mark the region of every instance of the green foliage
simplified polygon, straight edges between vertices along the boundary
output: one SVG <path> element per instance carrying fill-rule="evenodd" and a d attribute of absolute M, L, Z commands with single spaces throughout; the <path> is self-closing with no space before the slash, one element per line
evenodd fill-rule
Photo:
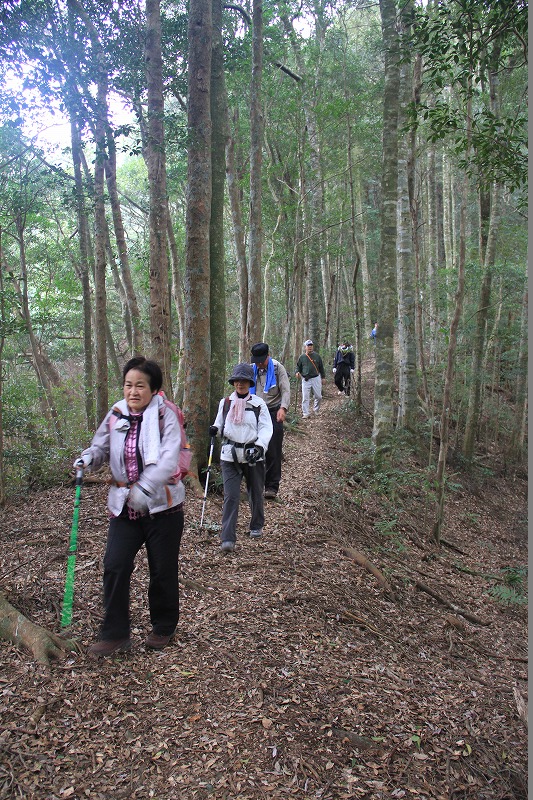
<path fill-rule="evenodd" d="M 489 590 L 489 595 L 498 602 L 504 605 L 518 605 L 520 606 L 527 605 L 527 581 L 528 571 L 527 567 L 506 567 L 501 570 L 501 576 L 502 582 L 498 583 Z"/>

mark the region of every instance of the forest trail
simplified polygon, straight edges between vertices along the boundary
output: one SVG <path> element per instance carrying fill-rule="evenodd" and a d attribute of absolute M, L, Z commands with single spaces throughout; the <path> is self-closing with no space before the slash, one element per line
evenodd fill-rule
<path fill-rule="evenodd" d="M 255 541 L 246 537 L 248 510 L 243 505 L 234 555 L 222 556 L 217 549 L 222 497 L 209 492 L 204 530 L 199 529 L 202 499 L 188 497 L 181 560 L 181 617 L 175 642 L 161 653 L 146 652 L 143 643 L 149 624 L 146 602 L 146 564 L 139 557 L 132 588 L 133 653 L 95 664 L 80 653 L 53 667 L 49 674 L 5 641 L 0 641 L 1 732 L 0 797 L 37 800 L 130 798 L 244 800 L 296 798 L 387 800 L 394 798 L 434 798 L 438 800 L 524 800 L 527 796 L 527 730 L 517 711 L 517 693 L 527 699 L 527 614 L 524 606 L 500 604 L 488 594 L 490 575 L 527 562 L 526 476 L 489 476 L 483 483 L 467 482 L 449 498 L 445 537 L 451 545 L 436 552 L 430 543 L 427 510 L 415 481 L 410 488 L 412 504 L 388 508 L 348 466 L 359 440 L 370 435 L 370 415 L 357 419 L 328 376 L 321 414 L 287 430 L 280 500 L 266 504 L 265 537 Z M 70 486 L 37 493 L 1 515 L 2 587 L 9 600 L 41 625 L 57 631 L 74 492 Z M 85 484 L 82 495 L 72 633 L 86 649 L 97 632 L 100 613 L 102 561 L 106 530 L 105 485 Z M 349 557 L 351 547 L 367 557 L 386 579 L 392 592 Z M 448 609 L 421 587 L 430 588 L 457 607 Z M 467 620 L 464 610 L 481 624 Z"/>

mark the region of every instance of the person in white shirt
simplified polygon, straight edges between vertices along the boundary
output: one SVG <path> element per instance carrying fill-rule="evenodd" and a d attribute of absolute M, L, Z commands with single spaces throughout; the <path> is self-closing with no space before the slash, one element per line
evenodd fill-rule
<path fill-rule="evenodd" d="M 209 430 L 211 436 L 221 435 L 222 444 L 220 458 L 224 489 L 224 496 L 220 550 L 224 553 L 231 553 L 235 549 L 237 521 L 240 497 L 240 489 L 243 475 L 246 483 L 251 515 L 249 534 L 253 538 L 262 537 L 264 522 L 264 507 L 263 496 L 265 480 L 265 456 L 273 431 L 271 416 L 264 401 L 256 395 L 250 394 L 250 388 L 255 386 L 254 373 L 251 364 L 238 364 L 234 368 L 228 382 L 235 388 L 229 397 L 221 399 L 215 421 Z"/>

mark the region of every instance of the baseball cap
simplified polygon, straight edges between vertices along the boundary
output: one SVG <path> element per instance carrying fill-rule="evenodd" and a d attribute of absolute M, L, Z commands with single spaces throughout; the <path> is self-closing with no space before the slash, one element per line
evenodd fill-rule
<path fill-rule="evenodd" d="M 254 344 L 251 349 L 251 362 L 258 364 L 264 362 L 268 355 L 269 349 L 268 344 L 261 342 L 260 343 Z"/>
<path fill-rule="evenodd" d="M 304 346 L 306 346 L 313 345 L 313 341 L 310 339 L 309 339 L 304 342 Z"/>

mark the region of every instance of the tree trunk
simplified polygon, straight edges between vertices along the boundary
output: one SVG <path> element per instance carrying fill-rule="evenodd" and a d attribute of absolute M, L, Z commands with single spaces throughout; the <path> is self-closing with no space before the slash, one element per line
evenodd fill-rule
<path fill-rule="evenodd" d="M 4 445 L 3 412 L 3 392 L 4 378 L 3 351 L 5 340 L 5 336 L 4 332 L 7 328 L 5 301 L 3 278 L 3 266 L 4 262 L 2 238 L 2 230 L 0 227 L 0 507 L 4 506 L 6 498 L 5 493 Z"/>
<path fill-rule="evenodd" d="M 80 252 L 80 258 L 77 270 L 82 287 L 83 325 L 85 410 L 88 430 L 94 430 L 96 426 L 94 388 L 94 373 L 92 339 L 92 309 L 90 279 L 90 236 L 82 173 L 81 138 L 77 121 L 73 109 L 69 109 L 72 153 L 75 186 L 76 208 L 78 227 L 78 237 Z"/>
<path fill-rule="evenodd" d="M 414 430 L 417 407 L 417 363 L 415 318 L 416 312 L 416 291 L 415 268 L 413 253 L 413 234 L 409 185 L 414 183 L 416 151 L 411 145 L 413 139 L 408 131 L 401 137 L 399 149 L 398 172 L 399 205 L 398 222 L 398 298 L 399 344 L 399 390 L 397 424 L 408 430 Z M 407 115 L 408 105 L 412 99 L 412 71 L 410 62 L 404 61 L 400 68 L 400 102 L 399 127 L 402 131 L 407 124 Z"/>
<path fill-rule="evenodd" d="M 44 407 L 45 415 L 52 424 L 57 441 L 61 446 L 64 442 L 61 430 L 59 417 L 54 403 L 51 385 L 45 368 L 42 362 L 40 346 L 35 333 L 31 317 L 28 294 L 28 285 L 26 252 L 24 236 L 25 232 L 25 215 L 23 211 L 16 216 L 17 239 L 19 248 L 21 284 L 13 274 L 12 279 L 21 304 L 21 312 L 27 331 L 31 347 L 33 364 L 38 381 L 43 391 Z"/>
<path fill-rule="evenodd" d="M 438 258 L 437 253 L 438 249 L 437 230 L 436 168 L 435 145 L 431 143 L 428 154 L 427 175 L 427 213 L 428 217 L 427 238 L 428 309 L 429 317 L 429 364 L 434 367 L 438 361 L 438 332 L 439 328 L 438 287 Z"/>
<path fill-rule="evenodd" d="M 106 263 L 105 243 L 106 237 L 106 220 L 104 190 L 104 179 L 107 118 L 107 75 L 104 62 L 104 54 L 99 50 L 97 57 L 98 66 L 97 115 L 95 130 L 95 144 L 96 148 L 94 174 L 94 184 L 95 234 L 94 238 L 95 266 L 94 284 L 95 288 L 95 326 L 96 352 L 96 412 L 98 425 L 108 411 L 109 402 L 108 397 L 107 334 L 107 322 Z"/>
<path fill-rule="evenodd" d="M 167 223 L 167 231 L 169 246 L 171 263 L 172 283 L 172 295 L 178 320 L 179 330 L 178 359 L 178 368 L 175 381 L 174 396 L 174 402 L 181 407 L 183 403 L 183 395 L 184 387 L 183 383 L 184 369 L 185 331 L 185 313 L 183 297 L 183 284 L 180 267 L 180 259 L 169 208 Z"/>
<path fill-rule="evenodd" d="M 0 638 L 9 641 L 17 647 L 28 650 L 39 663 L 49 667 L 50 658 L 57 659 L 64 657 L 66 653 L 76 651 L 77 647 L 73 641 L 65 639 L 33 623 L 9 603 L 5 597 L 0 594 Z"/>
<path fill-rule="evenodd" d="M 395 0 L 380 0 L 380 6 L 385 56 L 382 183 L 381 200 L 381 240 L 377 279 L 380 289 L 378 297 L 378 333 L 376 341 L 376 361 L 373 440 L 378 456 L 385 449 L 387 440 L 393 429 L 394 347 L 394 323 L 397 304 L 396 269 L 396 249 L 398 182 L 398 122 L 399 100 L 399 74 Z"/>
<path fill-rule="evenodd" d="M 170 328 L 169 268 L 167 246 L 167 219 L 168 213 L 164 121 L 164 101 L 162 67 L 160 0 L 146 0 L 146 35 L 145 54 L 147 85 L 148 127 L 146 143 L 147 163 L 150 200 L 150 329 L 151 333 L 150 354 L 158 361 L 163 373 L 163 385 L 168 394 L 172 394 Z"/>
<path fill-rule="evenodd" d="M 186 222 L 185 321 L 186 326 L 184 411 L 188 422 L 188 431 L 199 469 L 206 463 L 209 419 L 209 403 L 205 393 L 210 384 L 211 345 L 210 338 L 210 229 L 212 184 L 210 96 L 212 39 L 212 11 L 211 0 L 191 0 L 189 15 L 188 98 L 188 190 Z"/>
<path fill-rule="evenodd" d="M 243 221 L 242 208 L 239 185 L 239 177 L 236 173 L 235 158 L 235 143 L 233 138 L 230 134 L 226 147 L 226 175 L 231 212 L 236 263 L 239 286 L 240 325 L 239 330 L 239 362 L 245 361 L 247 350 L 248 308 L 248 267 L 246 253 L 245 231 Z"/>
<path fill-rule="evenodd" d="M 261 272 L 263 234 L 262 227 L 262 190 L 261 186 L 263 131 L 264 126 L 261 95 L 263 51 L 263 11 L 262 0 L 253 0 L 252 61 L 252 74 L 250 98 L 250 249 L 248 280 L 247 349 L 260 340 L 262 329 L 262 303 Z"/>
<path fill-rule="evenodd" d="M 213 36 L 211 75 L 211 111 L 212 129 L 211 148 L 212 194 L 209 238 L 210 246 L 210 333 L 211 349 L 209 415 L 211 420 L 215 419 L 220 398 L 224 395 L 226 386 L 226 304 L 224 242 L 224 196 L 226 164 L 225 159 L 225 150 L 229 132 L 227 124 L 228 117 L 227 98 L 224 74 L 224 61 L 222 31 L 222 9 L 221 0 L 212 0 Z"/>
<path fill-rule="evenodd" d="M 88 32 L 94 52 L 93 57 L 96 67 L 96 108 L 93 128 L 95 144 L 94 177 L 94 217 L 95 223 L 94 246 L 94 270 L 95 320 L 94 329 L 96 345 L 96 417 L 98 424 L 108 411 L 108 374 L 106 341 L 107 343 L 106 276 L 106 222 L 104 193 L 106 150 L 106 132 L 108 128 L 108 108 L 107 104 L 108 78 L 105 55 L 94 24 L 79 0 L 69 0 L 70 5 L 82 20 Z M 83 153 L 79 150 L 80 159 Z"/>
<path fill-rule="evenodd" d="M 509 451 L 511 459 L 515 461 L 521 461 L 524 457 L 524 447 L 527 407 L 528 348 L 528 288 L 526 280 L 522 309 L 519 353 L 517 367 L 517 375 L 515 399 L 515 411 Z"/>
<path fill-rule="evenodd" d="M 140 313 L 134 289 L 132 280 L 122 214 L 117 188 L 116 169 L 116 147 L 112 131 L 108 128 L 107 135 L 107 149 L 108 157 L 105 162 L 106 180 L 112 214 L 114 232 L 118 250 L 121 269 L 121 279 L 124 290 L 131 328 L 130 347 L 133 355 L 140 355 L 143 351 L 143 345 L 140 318 Z"/>
<path fill-rule="evenodd" d="M 462 183 L 457 284 L 454 315 L 451 322 L 449 335 L 447 361 L 442 400 L 442 407 L 440 421 L 440 442 L 436 478 L 436 513 L 433 528 L 433 537 L 436 543 L 440 548 L 441 534 L 444 518 L 445 480 L 449 425 L 452 411 L 452 391 L 457 340 L 457 332 L 461 317 L 463 305 L 465 276 L 466 250 L 467 209 L 468 201 L 468 179 L 465 173 Z M 470 78 L 468 88 L 469 97 L 466 109 L 466 126 L 468 147 L 470 146 L 471 132 L 471 115 Z"/>

